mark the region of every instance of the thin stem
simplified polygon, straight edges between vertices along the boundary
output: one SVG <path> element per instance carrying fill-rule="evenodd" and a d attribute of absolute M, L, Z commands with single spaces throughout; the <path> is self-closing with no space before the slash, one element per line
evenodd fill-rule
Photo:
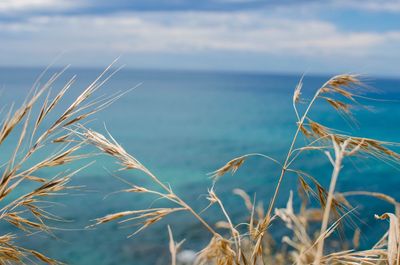
<path fill-rule="evenodd" d="M 285 174 L 288 169 L 289 162 L 296 142 L 299 134 L 306 118 L 311 109 L 311 108 L 318 97 L 321 91 L 331 80 L 328 80 L 322 87 L 317 90 L 300 120 L 299 120 L 297 128 L 289 149 L 284 163 L 283 164 L 281 172 L 272 198 L 269 205 L 268 210 L 263 220 L 259 226 L 258 236 L 257 240 L 260 244 L 266 230 L 271 219 L 271 214 L 277 198 L 281 185 L 283 178 Z M 257 254 L 255 248 L 252 255 L 255 257 Z"/>
<path fill-rule="evenodd" d="M 300 133 L 300 129 L 302 126 L 312 106 L 320 94 L 321 88 L 315 93 L 315 94 L 299 122 L 296 132 L 294 136 L 287 155 L 281 171 L 281 173 L 271 201 L 266 215 L 264 219 L 264 223 L 267 224 L 269 221 L 272 210 L 279 192 L 282 180 L 287 170 L 288 163 L 299 134 Z M 326 85 L 325 83 L 323 87 Z"/>
<path fill-rule="evenodd" d="M 234 240 L 237 251 L 239 254 L 240 248 L 240 237 L 238 242 L 238 239 L 236 239 L 240 236 L 238 235 L 236 230 L 230 218 L 223 205 L 222 201 L 218 198 L 217 197 L 217 202 L 221 209 L 230 226 L 231 233 Z M 240 259 L 240 256 L 239 257 Z"/>
<path fill-rule="evenodd" d="M 258 156 L 264 158 L 273 162 L 282 167 L 282 164 L 278 161 L 272 157 L 264 154 L 258 153 L 251 153 L 241 156 L 244 158 L 254 156 Z"/>
<path fill-rule="evenodd" d="M 191 208 L 188 204 L 178 197 L 176 196 L 177 199 L 183 207 L 184 207 L 196 217 L 214 236 L 219 236 L 219 235 L 206 221 Z"/>
<path fill-rule="evenodd" d="M 152 173 L 146 168 L 143 165 L 143 171 L 155 181 L 159 186 L 165 190 L 170 194 L 175 197 L 175 198 L 180 205 L 185 208 L 191 213 L 195 216 L 194 217 L 198 219 L 214 236 L 218 236 L 219 235 L 203 218 L 192 209 L 194 208 L 191 207 L 184 201 L 179 197 L 173 193 L 171 189 L 163 183 Z"/>
<path fill-rule="evenodd" d="M 344 150 L 345 146 L 340 147 L 341 149 L 337 146 L 335 146 L 335 152 L 336 154 L 334 168 L 332 173 L 326 205 L 325 206 L 321 227 L 320 235 L 324 235 L 328 227 L 329 217 L 335 188 L 342 164 L 343 159 L 344 155 Z M 318 242 L 317 251 L 314 262 L 314 265 L 320 265 L 320 261 L 322 257 L 323 253 L 324 245 L 324 237 Z"/>

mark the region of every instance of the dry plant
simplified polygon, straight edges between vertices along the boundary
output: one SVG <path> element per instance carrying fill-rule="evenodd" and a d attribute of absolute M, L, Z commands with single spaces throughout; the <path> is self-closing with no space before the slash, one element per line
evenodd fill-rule
<path fill-rule="evenodd" d="M 0 129 L 0 147 L 6 144 L 14 144 L 14 151 L 8 155 L 8 159 L 1 162 L 0 199 L 0 221 L 7 222 L 19 229 L 21 233 L 14 234 L 3 231 L 0 237 L 0 264 L 36 264 L 40 262 L 50 264 L 57 264 L 61 263 L 35 250 L 25 248 L 16 244 L 24 237 L 35 233 L 42 232 L 52 235 L 54 228 L 50 226 L 48 221 L 63 221 L 63 219 L 51 213 L 49 208 L 55 204 L 50 201 L 51 197 L 67 194 L 68 190 L 75 188 L 69 184 L 70 178 L 82 169 L 72 170 L 58 169 L 58 173 L 49 173 L 44 170 L 64 165 L 70 166 L 72 162 L 88 157 L 90 153 L 81 150 L 86 144 L 75 137 L 71 129 L 76 123 L 85 121 L 88 117 L 106 107 L 123 94 L 116 94 L 110 97 L 99 97 L 92 100 L 93 94 L 116 72 L 111 70 L 112 64 L 102 73 L 62 112 L 60 104 L 76 80 L 76 75 L 66 82 L 56 94 L 51 93 L 57 81 L 67 68 L 54 74 L 44 83 L 40 84 L 47 73 L 47 69 L 38 77 L 26 99 L 20 107 L 16 109 L 11 106 L 2 121 Z M 61 112 L 59 116 L 53 112 Z"/>
<path fill-rule="evenodd" d="M 367 192 L 337 193 L 336 186 L 345 158 L 354 156 L 371 157 L 392 165 L 397 165 L 400 160 L 400 155 L 392 149 L 399 144 L 343 134 L 312 119 L 310 115 L 315 104 L 320 101 L 325 102 L 348 121 L 353 123 L 352 106 L 363 106 L 360 99 L 365 99 L 363 92 L 367 89 L 356 75 L 345 74 L 336 76 L 330 79 L 318 89 L 310 100 L 301 99 L 302 79 L 294 90 L 293 105 L 297 120 L 297 127 L 283 163 L 267 155 L 255 153 L 241 156 L 233 159 L 219 169 L 212 173 L 213 185 L 208 191 L 208 198 L 210 205 L 217 205 L 225 219 L 214 226 L 208 223 L 202 216 L 204 211 L 196 211 L 167 185 L 136 159 L 125 151 L 110 135 L 106 136 L 82 126 L 76 129 L 76 134 L 85 142 L 89 142 L 103 152 L 117 159 L 123 170 L 138 170 L 146 174 L 158 187 L 153 189 L 132 183 L 124 192 L 133 193 L 151 194 L 171 202 L 171 208 L 153 208 L 113 213 L 95 220 L 95 225 L 117 220 L 121 223 L 134 222 L 141 225 L 131 236 L 171 214 L 184 211 L 193 215 L 210 233 L 210 243 L 198 253 L 194 264 L 213 264 L 222 265 L 241 264 L 245 265 L 272 264 L 296 264 L 300 265 L 311 264 L 317 265 L 322 264 L 400 264 L 399 203 L 387 195 Z M 234 190 L 235 194 L 243 198 L 247 210 L 243 216 L 250 216 L 244 224 L 234 224 L 225 206 L 214 190 L 214 186 L 221 177 L 230 171 L 233 175 L 249 159 L 254 156 L 261 156 L 278 165 L 281 171 L 272 197 L 265 211 L 262 206 L 262 202 L 257 204 L 247 193 L 240 189 Z M 365 195 L 382 199 L 393 204 L 396 209 L 394 213 L 387 213 L 375 218 L 390 220 L 389 230 L 371 249 L 357 250 L 360 232 L 356 229 L 351 245 L 343 242 L 341 250 L 326 247 L 326 241 L 353 210 L 346 197 L 356 195 Z M 293 166 L 304 152 L 315 150 L 323 152 L 333 166 L 329 188 L 322 187 L 317 178 Z M 293 195 L 290 194 L 286 208 L 277 208 L 275 204 L 278 197 L 282 181 L 288 175 L 297 176 L 299 183 L 299 197 L 303 200 L 298 214 L 293 207 Z M 269 229 L 272 222 L 284 222 L 290 233 L 282 238 L 283 242 L 279 248 L 272 239 Z M 320 209 L 308 208 L 308 196 L 316 197 L 320 204 Z M 175 244 L 171 238 L 172 264 L 175 264 L 176 250 Z M 310 229 L 310 223 L 319 224 L 319 231 Z M 302 135 L 308 140 L 305 145 L 299 139 Z M 299 104 L 304 104 L 302 114 L 298 108 Z M 227 229 L 228 233 L 219 232 L 222 228 Z M 246 230 L 238 228 L 245 226 Z"/>

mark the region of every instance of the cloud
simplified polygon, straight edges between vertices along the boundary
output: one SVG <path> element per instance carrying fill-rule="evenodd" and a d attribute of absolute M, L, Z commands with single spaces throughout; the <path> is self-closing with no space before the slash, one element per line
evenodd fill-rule
<path fill-rule="evenodd" d="M 129 13 L 111 16 L 45 16 L 32 18 L 27 21 L 4 24 L 0 26 L 3 32 L 8 32 L 14 34 L 27 34 L 31 39 L 31 46 L 48 50 L 48 45 L 40 45 L 47 42 L 56 49 L 61 47 L 72 49 L 93 51 L 110 50 L 127 53 L 134 52 L 192 52 L 213 50 L 218 51 L 244 51 L 266 53 L 285 53 L 310 55 L 317 54 L 340 54 L 365 55 L 370 49 L 378 46 L 390 40 L 397 40 L 395 33 L 347 32 L 342 32 L 337 29 L 334 24 L 317 20 L 304 20 L 273 18 L 267 18 L 262 13 L 254 12 L 238 12 L 234 13 L 218 12 L 151 12 L 147 13 Z"/>
<path fill-rule="evenodd" d="M 261 0 L 204 0 L 200 1 L 196 0 L 134 0 L 114 0 L 112 1 L 106 0 L 15 0 L 0 0 L 0 13 L 4 14 L 15 19 L 23 12 L 27 16 L 33 16 L 47 14 L 89 14 L 97 14 L 101 15 L 122 12 L 137 12 L 146 11 L 150 12 L 159 11 L 232 11 L 255 10 L 262 8 L 268 7 L 269 9 L 281 6 L 285 6 L 294 4 L 298 5 L 309 2 L 314 0 L 287 0 L 283 1 L 277 0 L 271 0 L 267 1 Z"/>
<path fill-rule="evenodd" d="M 397 0 L 367 0 L 363 1 L 355 0 L 330 0 L 326 1 L 304 0 L 271 0 L 267 1 L 259 0 L 205 0 L 201 1 L 193 0 L 156 0 L 152 1 L 144 0 L 116 0 L 112 1 L 104 0 L 97 0 L 95 1 L 87 0 L 0 0 L 0 13 L 7 18 L 20 19 L 22 13 L 25 17 L 30 17 L 55 14 L 60 15 L 74 15 L 78 14 L 85 15 L 96 15 L 113 14 L 123 12 L 158 12 L 195 11 L 199 12 L 203 11 L 232 12 L 255 11 L 263 9 L 265 13 L 277 12 L 286 10 L 293 14 L 297 12 L 314 13 L 330 11 L 340 12 L 344 9 L 377 12 L 400 12 L 400 2 Z"/>
<path fill-rule="evenodd" d="M 67 10 L 78 5 L 78 2 L 73 0 L 72 1 L 64 0 L 16 0 L 18 1 L 12 0 L 2 0 L 0 3 L 0 13 L 3 13 L 9 15 L 22 12 L 45 11 Z"/>
<path fill-rule="evenodd" d="M 344 65 L 348 61 L 359 61 L 365 64 L 372 64 L 379 60 L 386 60 L 388 67 L 396 61 L 397 48 L 400 44 L 400 31 L 375 32 L 363 31 L 343 31 L 332 23 L 315 19 L 272 17 L 258 11 L 226 12 L 184 11 L 166 12 L 138 12 L 118 13 L 105 16 L 98 15 L 38 16 L 27 18 L 26 20 L 0 24 L 0 48 L 2 55 L 7 55 L 8 61 L 14 55 L 19 64 L 30 63 L 41 58 L 48 58 L 46 62 L 62 51 L 68 51 L 71 56 L 69 63 L 84 58 L 99 58 L 111 53 L 114 57 L 121 54 L 125 56 L 145 55 L 154 58 L 159 55 L 160 60 L 155 59 L 154 64 L 158 67 L 173 65 L 175 61 L 167 62 L 162 59 L 165 54 L 174 54 L 173 58 L 182 58 L 186 56 L 198 55 L 211 57 L 222 54 L 230 58 L 245 58 L 247 53 L 249 57 L 278 58 L 285 60 L 292 58 L 301 58 L 319 63 L 323 61 L 332 62 L 332 67 L 336 64 Z M 196 60 L 187 63 L 195 66 Z M 224 63 L 216 62 L 219 66 Z"/>
<path fill-rule="evenodd" d="M 366 0 L 362 1 L 356 0 L 337 0 L 333 1 L 333 6 L 340 7 L 350 8 L 354 9 L 365 10 L 375 12 L 400 12 L 400 1 L 396 0 Z"/>

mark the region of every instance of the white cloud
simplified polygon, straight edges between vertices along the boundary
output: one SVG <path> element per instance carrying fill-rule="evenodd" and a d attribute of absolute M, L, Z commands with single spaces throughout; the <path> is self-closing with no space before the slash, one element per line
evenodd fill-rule
<path fill-rule="evenodd" d="M 4 24 L 0 24 L 0 32 L 2 40 L 0 44 L 0 57 L 12 58 L 13 53 L 22 65 L 26 60 L 30 63 L 38 58 L 48 58 L 47 62 L 63 50 L 74 56 L 80 58 L 97 58 L 112 54 L 113 56 L 142 54 L 176 54 L 176 59 L 180 56 L 202 54 L 228 54 L 232 58 L 240 54 L 258 55 L 271 58 L 302 58 L 316 62 L 329 62 L 344 65 L 348 62 L 358 62 L 371 65 L 368 69 L 373 68 L 377 60 L 390 66 L 398 61 L 397 49 L 400 45 L 400 31 L 382 32 L 346 32 L 339 29 L 334 24 L 316 19 L 267 17 L 262 12 L 241 12 L 152 12 L 115 14 L 108 16 L 38 16 L 29 18 L 25 21 Z M 162 67 L 170 62 L 154 62 Z"/>
<path fill-rule="evenodd" d="M 400 12 L 400 1 L 396 0 L 365 0 L 361 1 L 357 0 L 336 0 L 332 3 L 337 7 L 344 7 L 348 8 L 364 10 L 376 12 Z"/>
<path fill-rule="evenodd" d="M 272 18 L 268 18 L 257 12 L 220 13 L 210 12 L 155 12 L 153 13 L 132 13 L 102 17 L 98 16 L 46 17 L 34 17 L 25 22 L 3 24 L 0 29 L 16 34 L 26 34 L 30 38 L 31 46 L 41 49 L 68 49 L 93 51 L 110 50 L 117 52 L 178 52 L 215 51 L 244 51 L 266 53 L 283 53 L 313 55 L 329 54 L 333 55 L 338 54 L 366 55 L 374 48 L 390 40 L 398 40 L 395 33 L 349 32 L 341 32 L 331 23 L 315 20 L 303 20 Z"/>
<path fill-rule="evenodd" d="M 320 17 L 330 13 L 335 13 L 339 15 L 343 13 L 343 11 L 358 11 L 364 13 L 373 13 L 382 15 L 389 14 L 396 14 L 400 12 L 400 0 L 328 0 L 326 1 L 300 1 L 294 5 L 280 5 L 270 6 L 275 15 L 294 17 Z"/>
<path fill-rule="evenodd" d="M 0 13 L 10 13 L 30 11 L 59 10 L 63 10 L 71 8 L 81 4 L 74 0 L 15 0 L 0 0 Z"/>

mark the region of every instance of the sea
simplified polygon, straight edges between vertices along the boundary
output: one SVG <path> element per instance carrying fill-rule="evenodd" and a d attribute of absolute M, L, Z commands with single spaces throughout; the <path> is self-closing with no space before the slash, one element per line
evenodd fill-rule
<path fill-rule="evenodd" d="M 207 191 L 213 184 L 209 174 L 233 158 L 249 153 L 265 154 L 280 161 L 284 160 L 296 129 L 296 117 L 292 103 L 293 92 L 302 75 L 271 73 L 122 69 L 110 78 L 92 97 L 110 96 L 120 92 L 128 92 L 115 102 L 92 117 L 86 126 L 104 134 L 110 133 L 125 149 L 199 212 L 208 205 Z M 68 264 L 81 265 L 131 265 L 170 264 L 167 224 L 171 227 L 176 242 L 185 239 L 181 249 L 198 251 L 207 244 L 210 234 L 190 214 L 182 212 L 174 214 L 133 236 L 129 237 L 139 227 L 133 223 L 119 224 L 115 222 L 88 228 L 99 217 L 120 211 L 145 209 L 149 207 L 173 206 L 147 194 L 118 192 L 131 186 L 126 183 L 157 189 L 150 180 L 137 171 L 119 171 L 119 166 L 112 157 L 101 155 L 93 148 L 87 147 L 92 156 L 67 167 L 71 169 L 90 164 L 87 168 L 73 176 L 71 184 L 80 188 L 52 199 L 56 203 L 45 209 L 63 218 L 62 222 L 49 222 L 53 229 L 51 235 L 41 233 L 25 234 L 0 219 L 1 234 L 12 233 L 19 235 L 17 242 L 22 246 L 34 249 Z M 400 79 L 369 76 L 362 76 L 368 89 L 353 110 L 354 120 L 342 116 L 321 100 L 311 109 L 310 118 L 344 133 L 395 142 L 400 140 Z M 237 188 L 243 189 L 253 198 L 267 206 L 277 183 L 280 167 L 265 158 L 253 157 L 248 159 L 234 175 L 226 174 L 215 184 L 214 189 L 223 202 L 234 223 L 239 224 L 247 220 L 248 213 L 242 199 L 232 192 Z M 337 192 L 362 191 L 381 192 L 400 200 L 400 173 L 397 166 L 363 155 L 345 161 L 337 186 Z M 348 199 L 354 208 L 346 232 L 349 238 L 357 227 L 361 230 L 361 248 L 365 248 L 376 242 L 388 226 L 388 222 L 374 219 L 374 215 L 394 211 L 393 206 L 380 200 L 363 196 L 353 196 Z M 0 69 L 0 86 L 1 118 L 5 118 L 10 108 L 19 106 L 32 89 L 32 85 L 44 69 L 40 68 L 4 68 Z M 53 115 L 60 113 L 101 73 L 103 69 L 68 68 L 51 88 L 53 95 L 75 74 L 77 79 Z M 332 168 L 326 155 L 320 151 L 311 151 L 303 154 L 293 166 L 314 176 L 323 186 L 328 187 Z M 297 211 L 299 204 L 297 176 L 289 174 L 284 178 L 276 206 L 284 207 L 292 190 Z M 302 100 L 304 104 L 330 76 L 306 74 L 303 78 Z M 19 136 L 15 134 L 2 144 L 0 157 L 2 165 L 6 162 Z M 202 213 L 203 218 L 212 224 L 225 219 L 219 208 L 214 205 Z M 278 222 L 269 228 L 280 246 L 281 235 L 290 233 Z M 58 146 L 50 146 L 32 161 L 57 151 Z M 37 174 L 50 180 L 58 171 L 42 170 Z M 39 81 L 39 85 L 61 68 L 50 68 Z M 23 184 L 10 198 L 29 190 L 31 184 Z M 52 123 L 51 116 L 43 124 L 44 128 Z M 298 144 L 306 144 L 307 140 L 300 136 Z M 310 205 L 316 205 L 316 200 L 310 197 Z M 7 203 L 6 199 L 0 202 L 1 208 Z M 305 111 L 301 105 L 299 111 Z"/>

